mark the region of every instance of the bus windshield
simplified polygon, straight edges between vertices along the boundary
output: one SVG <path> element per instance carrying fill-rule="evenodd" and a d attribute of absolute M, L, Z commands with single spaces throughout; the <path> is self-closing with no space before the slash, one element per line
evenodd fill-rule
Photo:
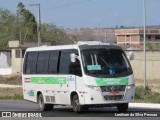
<path fill-rule="evenodd" d="M 101 48 L 99 49 L 85 49 L 81 51 L 82 56 L 83 66 L 85 73 L 91 76 L 98 77 L 124 77 L 133 74 L 131 66 L 127 58 L 125 53 L 120 49 L 109 49 Z"/>

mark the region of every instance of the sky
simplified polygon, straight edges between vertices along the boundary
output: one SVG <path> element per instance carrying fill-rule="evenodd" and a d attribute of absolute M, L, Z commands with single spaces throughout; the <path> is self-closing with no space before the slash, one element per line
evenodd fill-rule
<path fill-rule="evenodd" d="M 0 0 L 0 8 L 4 8 L 8 9 L 14 13 L 16 13 L 17 5 L 20 1 L 21 2 L 25 5 L 26 9 L 30 10 L 36 17 L 37 19 L 38 15 L 38 7 L 34 6 L 29 6 L 29 4 L 38 3 L 42 4 L 41 5 L 41 19 L 42 23 L 53 23 L 59 27 L 76 29 L 83 28 L 106 28 L 120 26 L 132 27 L 136 27 L 143 26 L 143 0 Z M 146 11 L 147 15 L 146 20 L 146 25 L 160 25 L 160 0 L 146 0 Z"/>

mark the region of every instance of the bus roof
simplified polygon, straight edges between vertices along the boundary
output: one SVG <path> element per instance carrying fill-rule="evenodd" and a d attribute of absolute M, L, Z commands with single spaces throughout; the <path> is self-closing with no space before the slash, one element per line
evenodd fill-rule
<path fill-rule="evenodd" d="M 80 47 L 78 46 L 87 45 L 91 46 L 94 45 L 105 45 L 117 47 L 121 47 L 116 44 L 104 43 L 103 43 L 99 41 L 81 41 L 83 42 L 79 42 L 75 44 L 69 45 L 64 45 L 50 46 L 48 46 L 44 45 L 46 46 L 35 47 L 29 48 L 25 51 L 35 51 L 50 50 L 54 50 L 69 49 L 77 49 Z"/>

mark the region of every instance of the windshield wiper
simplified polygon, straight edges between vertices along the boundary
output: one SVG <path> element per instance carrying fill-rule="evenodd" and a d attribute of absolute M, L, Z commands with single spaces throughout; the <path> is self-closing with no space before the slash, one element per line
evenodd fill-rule
<path fill-rule="evenodd" d="M 112 68 L 103 58 L 99 57 L 110 69 Z"/>

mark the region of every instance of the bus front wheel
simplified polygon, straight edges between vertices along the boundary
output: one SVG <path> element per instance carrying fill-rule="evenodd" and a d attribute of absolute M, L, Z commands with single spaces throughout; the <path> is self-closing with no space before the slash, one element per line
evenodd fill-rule
<path fill-rule="evenodd" d="M 128 109 L 128 103 L 123 103 L 121 104 L 117 104 L 118 113 L 119 112 L 126 112 Z"/>
<path fill-rule="evenodd" d="M 53 104 L 45 104 L 44 101 L 42 93 L 38 96 L 38 98 L 37 102 L 39 107 L 41 111 L 52 111 L 53 109 Z"/>
<path fill-rule="evenodd" d="M 84 110 L 84 106 L 80 105 L 78 97 L 78 95 L 74 95 L 73 98 L 72 102 L 73 110 L 74 112 L 79 113 L 83 112 Z"/>

